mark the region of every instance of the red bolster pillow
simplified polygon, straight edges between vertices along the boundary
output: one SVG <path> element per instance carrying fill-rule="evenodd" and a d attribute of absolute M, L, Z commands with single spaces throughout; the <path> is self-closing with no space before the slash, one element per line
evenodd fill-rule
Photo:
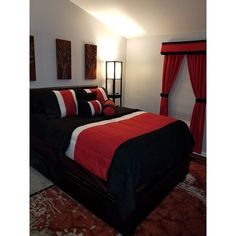
<path fill-rule="evenodd" d="M 116 113 L 116 107 L 115 103 L 111 100 L 106 100 L 103 105 L 103 115 L 106 116 L 114 116 Z"/>

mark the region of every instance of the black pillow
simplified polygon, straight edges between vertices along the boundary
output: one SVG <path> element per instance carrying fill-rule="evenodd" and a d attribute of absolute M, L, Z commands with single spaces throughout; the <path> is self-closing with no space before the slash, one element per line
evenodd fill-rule
<path fill-rule="evenodd" d="M 96 92 L 87 93 L 86 90 L 82 89 L 75 89 L 75 93 L 76 95 L 77 101 L 82 101 L 80 100 L 87 101 L 96 100 L 97 94 Z"/>
<path fill-rule="evenodd" d="M 42 97 L 42 104 L 43 102 L 44 109 L 46 113 L 49 118 L 59 118 L 61 115 L 60 108 L 56 97 L 53 91 L 46 91 Z"/>
<path fill-rule="evenodd" d="M 43 113 L 45 112 L 44 107 L 42 100 L 43 93 L 41 91 L 41 93 L 33 91 L 34 92 L 30 93 L 30 111 L 33 113 Z"/>

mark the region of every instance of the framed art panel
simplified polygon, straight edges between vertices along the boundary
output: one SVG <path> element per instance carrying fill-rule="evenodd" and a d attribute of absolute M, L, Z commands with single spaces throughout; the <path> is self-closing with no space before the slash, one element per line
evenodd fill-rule
<path fill-rule="evenodd" d="M 34 42 L 34 36 L 30 35 L 30 81 L 35 81 L 36 79 L 36 73 L 35 58 Z"/>
<path fill-rule="evenodd" d="M 85 44 L 85 79 L 88 80 L 92 80 L 96 79 L 97 60 L 97 45 Z"/>
<path fill-rule="evenodd" d="M 57 66 L 57 79 L 60 80 L 67 80 L 71 79 L 71 41 L 64 40 L 60 39 L 56 39 L 56 48 Z"/>

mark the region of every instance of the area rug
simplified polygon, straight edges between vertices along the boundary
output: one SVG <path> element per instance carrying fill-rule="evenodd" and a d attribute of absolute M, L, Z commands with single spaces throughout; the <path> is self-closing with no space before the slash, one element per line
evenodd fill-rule
<path fill-rule="evenodd" d="M 186 177 L 185 181 L 180 183 L 154 210 L 136 229 L 135 236 L 206 236 L 206 167 L 201 164 L 191 162 L 189 174 Z M 70 236 L 117 236 L 119 233 L 90 212 L 84 207 L 70 197 L 54 185 L 30 197 L 30 235 L 34 236 L 38 235 L 47 236 L 61 235 Z"/>

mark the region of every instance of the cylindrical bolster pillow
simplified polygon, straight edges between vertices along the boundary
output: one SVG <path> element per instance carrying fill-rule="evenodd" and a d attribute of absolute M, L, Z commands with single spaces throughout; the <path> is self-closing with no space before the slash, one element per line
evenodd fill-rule
<path fill-rule="evenodd" d="M 111 100 L 106 100 L 103 105 L 103 115 L 106 116 L 114 116 L 116 113 L 116 107 L 115 103 Z"/>

